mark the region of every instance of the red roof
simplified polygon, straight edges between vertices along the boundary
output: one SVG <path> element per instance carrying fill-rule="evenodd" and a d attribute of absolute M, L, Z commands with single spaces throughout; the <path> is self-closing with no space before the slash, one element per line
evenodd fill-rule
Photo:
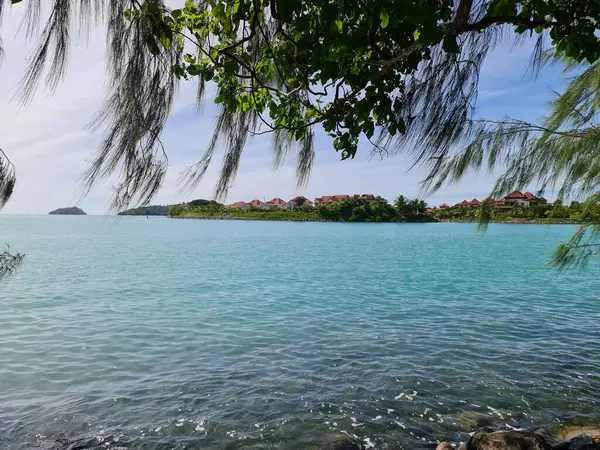
<path fill-rule="evenodd" d="M 257 199 L 255 199 L 253 200 L 247 204 L 248 206 L 257 207 L 262 205 L 264 203 Z"/>
<path fill-rule="evenodd" d="M 268 205 L 275 206 L 284 206 L 288 204 L 283 200 L 280 198 L 275 198 L 265 203 Z"/>
<path fill-rule="evenodd" d="M 446 203 L 442 203 L 440 206 L 440 208 L 448 208 L 448 205 Z"/>
<path fill-rule="evenodd" d="M 506 196 L 505 198 L 508 199 L 520 199 L 527 198 L 524 194 L 519 191 L 514 191 Z"/>
<path fill-rule="evenodd" d="M 226 206 L 229 208 L 238 208 L 243 207 L 248 205 L 245 202 L 241 201 L 240 202 L 236 202 Z"/>
<path fill-rule="evenodd" d="M 375 198 L 376 197 L 372 194 L 363 194 L 357 197 L 360 199 L 363 200 L 374 200 Z"/>
<path fill-rule="evenodd" d="M 467 200 L 463 200 L 460 204 L 459 202 L 459 206 L 469 206 L 470 204 Z"/>
<path fill-rule="evenodd" d="M 529 192 L 525 192 L 524 194 L 524 198 L 525 197 L 529 200 L 533 200 L 537 198 L 536 196 Z"/>
<path fill-rule="evenodd" d="M 337 202 L 342 201 L 348 198 L 350 196 L 346 194 L 340 194 L 342 195 L 337 195 L 323 196 L 315 199 L 315 201 L 322 203 Z"/>
<path fill-rule="evenodd" d="M 478 206 L 482 203 L 477 199 L 475 198 L 471 200 L 470 205 L 473 206 Z"/>
<path fill-rule="evenodd" d="M 303 196 L 297 196 L 290 200 L 288 203 L 297 204 L 299 199 L 302 199 L 304 205 L 311 205 L 313 202 L 309 199 Z"/>

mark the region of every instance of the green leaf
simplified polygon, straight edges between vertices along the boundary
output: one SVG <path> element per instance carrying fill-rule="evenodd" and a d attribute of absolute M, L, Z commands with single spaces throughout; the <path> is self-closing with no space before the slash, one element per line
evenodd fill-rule
<path fill-rule="evenodd" d="M 155 55 L 159 54 L 159 49 L 154 37 L 150 36 L 149 36 L 145 39 L 147 47 L 151 54 Z"/>
<path fill-rule="evenodd" d="M 388 13 L 384 11 L 385 12 L 381 12 L 380 16 L 381 22 L 381 28 L 384 29 L 389 25 L 389 15 Z"/>
<path fill-rule="evenodd" d="M 172 41 L 172 40 L 171 36 L 170 36 L 165 33 L 160 38 L 160 40 L 165 50 L 167 50 L 171 47 Z"/>
<path fill-rule="evenodd" d="M 448 53 L 460 53 L 460 48 L 457 41 L 457 37 L 455 35 L 449 34 L 444 37 L 443 44 L 442 46 L 444 51 Z"/>
<path fill-rule="evenodd" d="M 343 30 L 343 25 L 342 21 L 338 20 L 337 20 L 334 22 L 337 29 L 340 34 Z"/>

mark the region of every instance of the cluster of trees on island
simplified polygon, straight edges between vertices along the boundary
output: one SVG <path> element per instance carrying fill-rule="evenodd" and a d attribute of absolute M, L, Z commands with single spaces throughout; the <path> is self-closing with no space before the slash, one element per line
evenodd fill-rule
<path fill-rule="evenodd" d="M 423 199 L 411 199 L 399 194 L 392 204 L 382 197 L 378 196 L 371 200 L 349 197 L 344 200 L 317 206 L 300 205 L 292 210 L 274 208 L 266 209 L 251 207 L 244 208 L 230 207 L 213 200 L 198 199 L 185 204 L 148 208 L 155 208 L 163 214 L 175 217 L 223 218 L 278 220 L 316 220 L 340 222 L 420 222 L 455 221 L 476 222 L 482 220 L 482 207 L 467 207 L 458 205 L 445 208 L 430 208 Z M 551 204 L 541 204 L 525 207 L 516 207 L 508 211 L 499 211 L 492 209 L 485 220 L 495 222 L 524 222 L 533 221 L 553 223 L 569 222 L 578 223 L 587 223 L 600 221 L 600 205 L 574 201 L 568 205 L 564 205 L 560 199 Z M 132 211 L 131 215 L 142 214 L 146 209 L 140 208 Z"/>
<path fill-rule="evenodd" d="M 195 200 L 185 205 L 174 205 L 169 208 L 169 216 L 173 217 L 236 218 L 241 218 L 273 220 L 314 220 L 348 222 L 419 222 L 436 221 L 433 217 L 426 212 L 427 205 L 423 200 L 415 199 L 409 199 L 401 195 L 395 200 L 393 205 L 380 196 L 367 200 L 351 196 L 341 201 L 316 206 L 300 205 L 292 210 L 282 209 L 242 208 L 231 208 L 214 201 L 202 200 Z"/>
<path fill-rule="evenodd" d="M 501 212 L 491 209 L 487 220 L 500 222 L 536 221 L 554 223 L 566 222 L 581 223 L 587 223 L 600 222 L 600 207 L 597 203 L 581 202 L 573 201 L 569 205 L 565 205 L 561 200 L 558 200 L 550 204 L 539 204 L 526 207 L 516 207 L 508 211 Z M 482 211 L 482 207 L 465 207 L 456 205 L 452 207 L 437 209 L 431 212 L 434 217 L 443 221 L 478 221 L 482 219 L 481 215 Z"/>

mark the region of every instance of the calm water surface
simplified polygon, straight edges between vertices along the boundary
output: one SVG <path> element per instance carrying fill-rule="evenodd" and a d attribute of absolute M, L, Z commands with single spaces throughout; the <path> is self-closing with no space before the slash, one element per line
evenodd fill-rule
<path fill-rule="evenodd" d="M 575 229 L 570 226 L 492 225 L 485 236 L 477 238 L 473 224 L 348 224 L 151 220 L 135 218 L 0 216 L 1 239 L 27 255 L 26 263 L 14 278 L 0 284 L 0 449 L 319 449 L 345 435 L 373 448 L 432 448 L 438 439 L 462 440 L 474 425 L 533 427 L 576 419 L 600 420 L 600 266 L 595 264 L 586 271 L 559 275 L 544 265 L 552 249 Z"/>

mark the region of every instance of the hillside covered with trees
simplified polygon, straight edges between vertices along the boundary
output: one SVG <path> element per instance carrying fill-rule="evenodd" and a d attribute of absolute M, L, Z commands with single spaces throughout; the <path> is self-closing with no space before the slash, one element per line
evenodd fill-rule
<path fill-rule="evenodd" d="M 60 208 L 49 212 L 49 215 L 86 215 L 86 213 L 81 209 L 77 207 L 67 207 L 63 208 Z"/>
<path fill-rule="evenodd" d="M 118 215 L 123 216 L 167 216 L 169 211 L 169 205 L 150 205 L 126 210 L 118 213 Z"/>

